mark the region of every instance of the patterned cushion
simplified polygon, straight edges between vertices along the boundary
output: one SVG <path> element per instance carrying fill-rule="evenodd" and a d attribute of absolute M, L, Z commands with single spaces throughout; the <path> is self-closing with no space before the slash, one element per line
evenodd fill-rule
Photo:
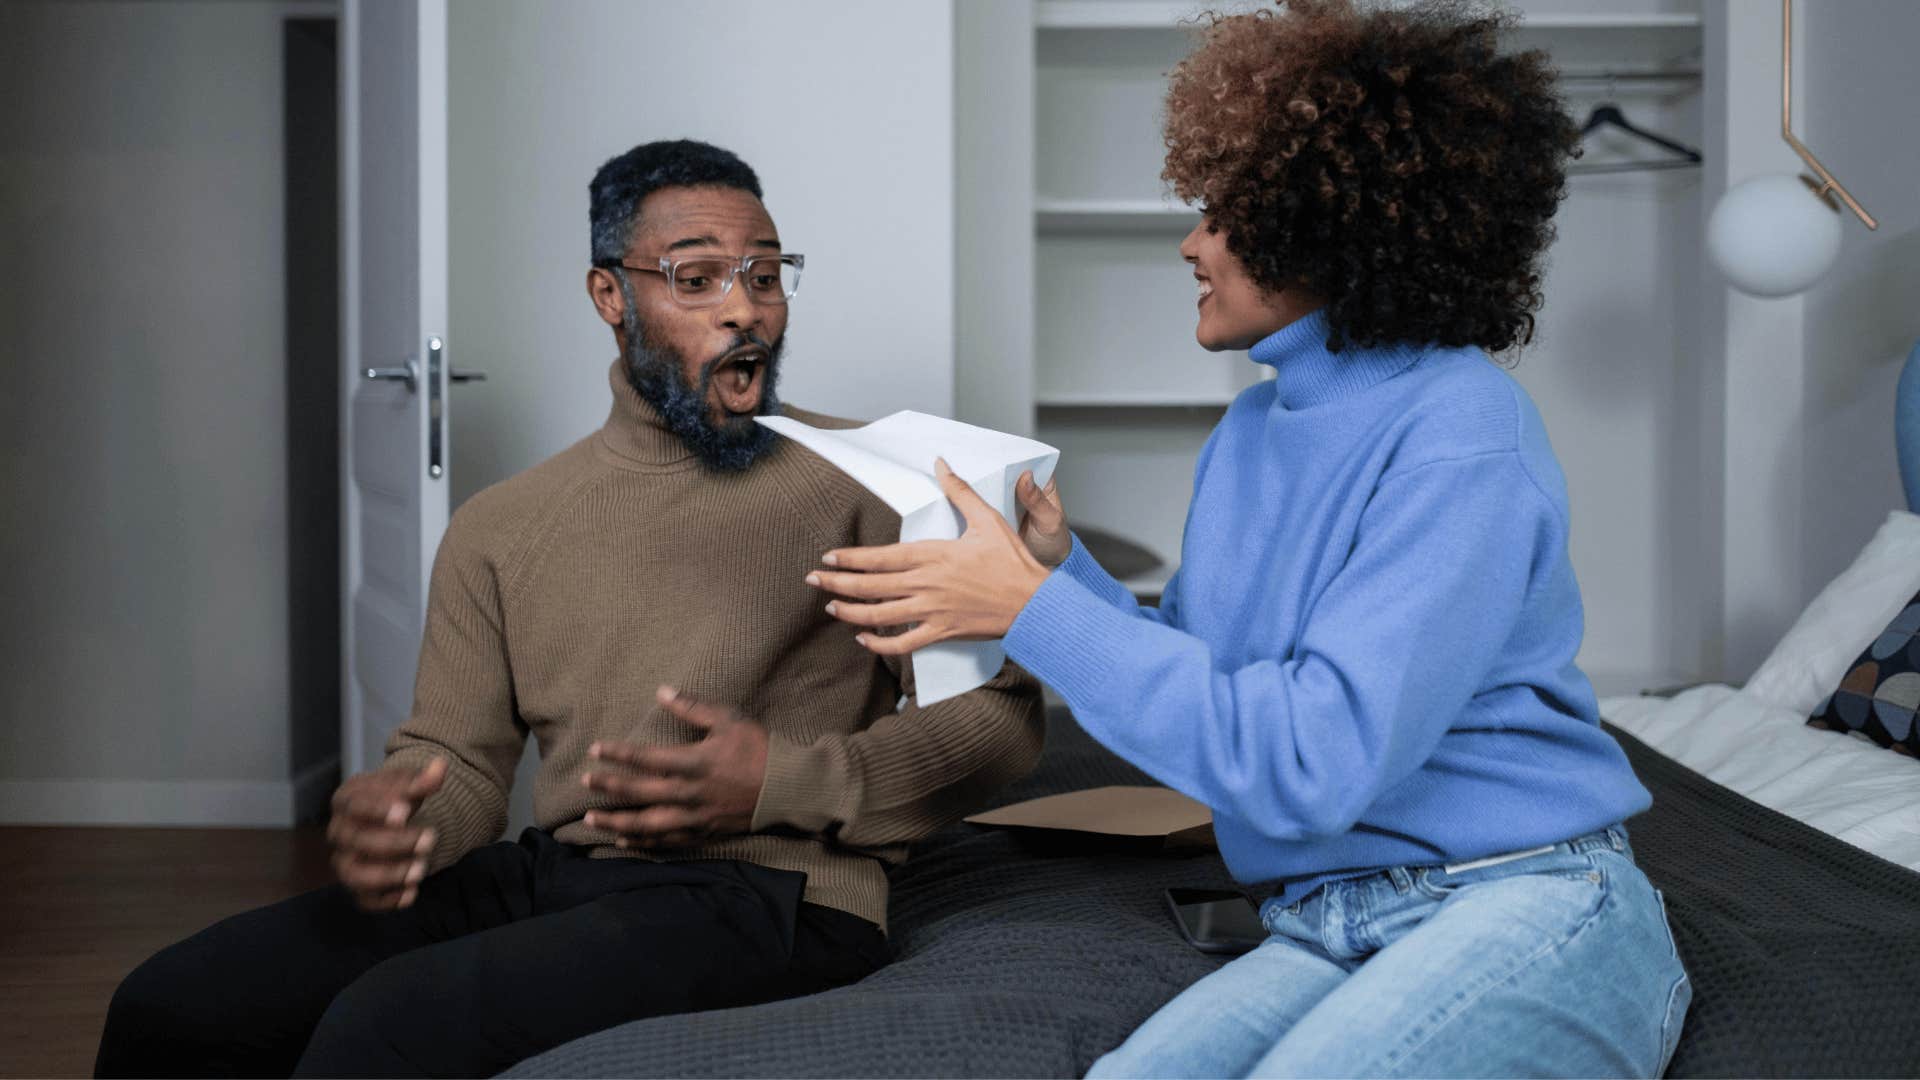
<path fill-rule="evenodd" d="M 1920 757 L 1920 725 L 1915 722 L 1920 709 L 1920 594 L 1916 594 L 1868 648 L 1852 664 L 1837 689 L 1813 712 L 1808 725 L 1846 733 L 1858 733 L 1880 745 L 1908 755 Z"/>

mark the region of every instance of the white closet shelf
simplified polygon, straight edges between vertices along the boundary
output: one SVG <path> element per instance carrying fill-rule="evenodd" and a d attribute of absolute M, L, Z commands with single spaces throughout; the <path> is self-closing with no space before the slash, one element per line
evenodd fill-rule
<path fill-rule="evenodd" d="M 1701 16 L 1686 12 L 1602 12 L 1553 12 L 1522 16 L 1517 31 L 1523 46 L 1534 46 L 1542 36 L 1563 44 L 1570 38 L 1603 37 L 1610 43 L 1599 51 L 1617 63 L 1642 60 L 1665 64 L 1699 44 Z M 1035 9 L 1035 26 L 1044 31 L 1171 31 L 1211 7 L 1201 0 L 1040 0 Z M 1220 4 L 1233 11 L 1241 4 Z M 1620 43 L 1629 49 L 1623 57 Z"/>
<path fill-rule="evenodd" d="M 1207 9 L 1204 3 L 1173 0 L 1040 0 L 1036 7 L 1036 25 L 1042 29 L 1168 29 L 1177 27 L 1181 21 Z"/>
<path fill-rule="evenodd" d="M 1156 199 L 1086 199 L 1041 197 L 1035 200 L 1035 219 L 1037 231 L 1045 232 L 1182 231 L 1190 229 L 1200 221 L 1200 213 L 1193 208 Z"/>
<path fill-rule="evenodd" d="M 1661 13 L 1593 12 L 1589 13 L 1545 13 L 1533 16 L 1524 16 L 1520 24 L 1522 29 L 1554 30 L 1617 29 L 1699 29 L 1702 25 L 1702 17 L 1696 13 Z"/>
<path fill-rule="evenodd" d="M 1039 0 L 1036 9 L 1036 25 L 1042 29 L 1172 29 L 1203 11 L 1265 5 L 1210 4 L 1200 0 Z M 1521 16 L 1523 27 L 1544 29 L 1697 28 L 1703 24 L 1698 13 L 1595 11 L 1545 13 Z"/>
<path fill-rule="evenodd" d="M 1510 36 L 1510 46 L 1516 49 L 1544 49 L 1552 54 L 1555 65 L 1568 75 L 1591 74 L 1609 71 L 1623 73 L 1655 73 L 1675 70 L 1677 66 L 1698 66 L 1696 58 L 1703 48 L 1702 20 L 1698 14 L 1597 12 L 1549 14 L 1523 19 Z"/>
<path fill-rule="evenodd" d="M 1055 392 L 1041 391 L 1035 396 L 1035 405 L 1041 408 L 1227 408 L 1239 394 L 1207 392 L 1191 393 L 1171 390 L 1129 392 L 1125 391 Z"/>

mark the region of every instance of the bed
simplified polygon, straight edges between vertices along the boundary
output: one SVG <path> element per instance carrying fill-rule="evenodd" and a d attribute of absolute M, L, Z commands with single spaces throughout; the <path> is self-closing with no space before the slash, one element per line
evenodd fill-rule
<path fill-rule="evenodd" d="M 584 1038 L 519 1064 L 507 1076 L 1077 1076 L 1166 1000 L 1219 964 L 1181 942 L 1158 899 L 1166 886 L 1227 886 L 1225 870 L 1215 855 L 1172 856 L 1110 852 L 1070 854 L 1024 845 L 1010 834 L 960 825 L 933 838 L 895 874 L 892 914 L 896 962 L 860 983 L 820 995 L 759 1006 L 635 1022 Z M 1655 808 L 1628 823 L 1640 862 L 1666 895 L 1676 939 L 1695 981 L 1695 1000 L 1668 1076 L 1910 1076 L 1920 1072 L 1920 1031 L 1911 1018 L 1920 996 L 1920 872 L 1888 862 L 1702 777 L 1621 729 L 1614 731 L 1655 796 Z M 1102 784 L 1150 782 L 1083 735 L 1065 712 L 1054 713 L 1042 768 L 1004 796 L 1008 801 Z"/>
<path fill-rule="evenodd" d="M 1601 709 L 1655 802 L 1627 825 L 1642 865 L 1664 897 L 1696 994 L 1668 1076 L 1914 1076 L 1920 1068 L 1920 761 L 1803 722 L 1858 651 L 1920 584 L 1920 515 L 1895 512 L 1852 568 L 1826 588 L 1745 687 L 1703 686 L 1667 698 L 1612 698 Z M 1010 834 L 962 825 L 932 837 L 893 875 L 893 964 L 858 984 L 787 1002 L 634 1022 L 583 1038 L 517 1065 L 507 1076 L 1077 1076 L 1173 995 L 1220 963 L 1184 944 L 1159 903 L 1164 887 L 1229 885 L 1218 856 L 1049 850 L 1025 845 Z M 1001 802 L 1108 784 L 1151 782 L 1089 739 L 1063 710 L 1055 710 L 1041 767 Z M 1920 358 L 1902 380 L 1902 463 L 1916 506 L 1920 500 Z"/>

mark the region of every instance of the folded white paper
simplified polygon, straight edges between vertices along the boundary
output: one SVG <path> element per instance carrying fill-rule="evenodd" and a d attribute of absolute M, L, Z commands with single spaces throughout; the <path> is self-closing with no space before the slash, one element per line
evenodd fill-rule
<path fill-rule="evenodd" d="M 902 517 L 900 539 L 905 542 L 957 538 L 965 528 L 964 518 L 943 494 L 936 479 L 934 460 L 940 457 L 1011 524 L 1017 524 L 1018 505 L 1015 489 L 1020 474 L 1031 469 L 1036 483 L 1043 486 L 1050 480 L 1059 455 L 1057 449 L 1037 441 L 914 411 L 901 411 L 856 429 L 819 429 L 786 417 L 760 417 L 758 422 L 816 452 L 866 487 Z M 944 642 L 921 649 L 911 658 L 917 699 L 923 707 L 973 689 L 995 676 L 1005 661 L 998 639 L 990 641 Z"/>

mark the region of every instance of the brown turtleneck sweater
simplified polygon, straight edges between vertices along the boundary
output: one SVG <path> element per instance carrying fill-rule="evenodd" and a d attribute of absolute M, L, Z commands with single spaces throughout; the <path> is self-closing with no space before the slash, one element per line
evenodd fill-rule
<path fill-rule="evenodd" d="M 629 386 L 617 361 L 610 372 L 615 404 L 604 428 L 553 458 L 472 497 L 453 517 L 435 559 L 412 715 L 388 741 L 388 764 L 417 767 L 440 755 L 451 765 L 445 784 L 415 816 L 440 836 L 428 866 L 437 871 L 504 832 L 510 784 L 528 732 L 539 742 L 540 766 L 534 789 L 535 822 L 564 842 L 590 846 L 595 857 L 631 856 L 581 819 L 609 802 L 580 784 L 592 741 L 619 738 L 660 745 L 692 741 L 698 733 L 657 707 L 656 687 L 670 684 L 698 699 L 734 706 L 769 732 L 767 771 L 749 834 L 715 838 L 694 849 L 646 855 L 666 859 L 736 859 L 807 874 L 805 899 L 885 925 L 888 865 L 903 858 L 909 844 L 981 806 L 989 794 L 1034 766 L 1044 736 L 1038 684 L 1013 665 L 973 692 L 922 709 L 913 704 L 909 665 L 869 654 L 803 579 L 827 549 L 897 540 L 899 518 L 856 483 L 805 448 L 784 440 L 743 473 L 707 472 Z M 791 408 L 787 413 L 818 427 L 850 427 L 849 423 Z"/>

